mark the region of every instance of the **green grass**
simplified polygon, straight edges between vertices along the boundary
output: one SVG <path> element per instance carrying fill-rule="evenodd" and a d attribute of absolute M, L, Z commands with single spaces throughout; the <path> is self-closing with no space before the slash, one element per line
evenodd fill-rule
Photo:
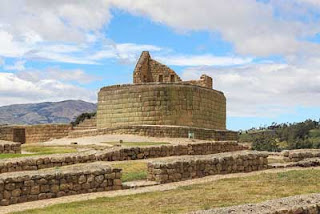
<path fill-rule="evenodd" d="M 138 161 L 125 161 L 127 162 L 119 163 L 111 163 L 113 167 L 120 168 L 122 169 L 122 178 L 121 178 L 123 182 L 131 181 L 140 180 L 146 179 L 147 175 L 147 164 L 146 162 Z"/>
<path fill-rule="evenodd" d="M 24 157 L 33 156 L 37 154 L 0 154 L 0 159 L 16 158 L 20 157 Z"/>
<path fill-rule="evenodd" d="M 119 142 L 100 142 L 103 143 L 113 145 L 118 145 L 130 147 L 135 146 L 143 147 L 144 146 L 162 145 L 166 145 L 171 143 L 163 142 L 124 142 L 120 144 Z"/>
<path fill-rule="evenodd" d="M 43 154 L 55 154 L 70 153 L 77 152 L 77 149 L 73 147 L 59 147 L 45 146 L 30 145 L 22 147 L 23 151 L 30 152 L 30 153 Z"/>
<path fill-rule="evenodd" d="M 68 153 L 77 152 L 77 149 L 72 147 L 58 147 L 34 145 L 22 145 L 22 150 L 25 152 L 32 153 L 30 154 L 0 154 L 0 159 L 16 158 L 21 157 L 26 157 L 40 155 L 59 154 Z"/>
<path fill-rule="evenodd" d="M 62 213 L 67 214 L 77 213 L 82 214 L 89 214 L 93 213 L 98 214 L 106 213 L 110 214 L 125 213 L 137 213 L 141 214 L 156 213 L 184 213 L 196 210 L 211 209 L 209 208 L 237 205 L 247 203 L 256 203 L 267 200 L 284 197 L 302 194 L 315 193 L 320 191 L 320 181 L 319 183 L 320 170 L 310 170 L 300 171 L 292 171 L 273 174 L 264 173 L 260 175 L 248 177 L 225 179 L 198 185 L 192 185 L 168 191 L 154 192 L 125 196 L 121 196 L 109 198 L 101 198 L 92 200 L 56 205 L 41 209 L 19 212 L 19 214 L 58 214 Z"/>
<path fill-rule="evenodd" d="M 252 142 L 252 138 L 250 134 L 246 133 L 242 132 L 244 133 L 239 134 L 239 141 L 242 142 L 250 142 L 251 143 Z"/>

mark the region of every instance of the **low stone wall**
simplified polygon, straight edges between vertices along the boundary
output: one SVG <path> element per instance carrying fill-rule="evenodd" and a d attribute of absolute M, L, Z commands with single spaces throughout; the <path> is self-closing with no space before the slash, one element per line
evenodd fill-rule
<path fill-rule="evenodd" d="M 269 164 L 270 167 L 275 168 L 282 168 L 299 167 L 315 167 L 320 166 L 320 158 L 308 158 L 295 162 L 277 163 Z"/>
<path fill-rule="evenodd" d="M 70 166 L 66 167 L 49 169 L 37 171 L 33 171 L 10 173 L 0 175 L 0 195 L 1 199 L 0 204 L 2 206 L 30 201 L 46 199 L 84 193 L 122 189 L 121 176 L 121 169 L 113 169 L 105 163 L 96 162 L 98 163 Z"/>
<path fill-rule="evenodd" d="M 12 142 L 8 141 L 4 141 L 0 140 L 0 154 L 7 153 L 15 154 L 17 153 L 21 153 L 21 144 L 19 143 Z"/>
<path fill-rule="evenodd" d="M 208 140 L 221 141 L 227 141 L 231 140 L 238 141 L 238 133 L 233 131 L 223 130 L 218 130 L 198 128 L 191 127 L 175 126 L 167 126 L 145 125 L 137 125 L 135 126 L 123 126 L 115 128 L 108 128 L 91 130 L 77 131 L 70 132 L 69 137 L 72 138 L 79 138 L 81 137 L 92 136 L 110 134 L 128 134 L 144 136 L 153 137 L 181 138 L 189 138 L 189 133 L 193 133 L 193 137 L 196 139 Z"/>
<path fill-rule="evenodd" d="M 312 158 L 320 157 L 320 149 L 301 149 L 299 150 L 288 150 L 281 152 L 281 155 L 283 155 L 285 161 L 288 162 L 295 162 L 303 160 L 303 159 Z"/>
<path fill-rule="evenodd" d="M 202 211 L 192 212 L 192 214 L 259 214 L 316 214 L 320 214 L 320 194 L 310 194 L 308 195 L 301 195 L 272 200 L 266 202 L 255 204 L 248 204 L 242 205 L 223 208 L 219 208 L 208 210 Z"/>
<path fill-rule="evenodd" d="M 65 137 L 72 131 L 72 126 L 68 124 L 42 124 L 40 125 L 33 125 L 5 126 L 1 126 L 0 129 L 0 140 L 3 140 L 24 143 L 32 143 L 43 142 L 47 141 L 51 139 L 57 139 Z"/>
<path fill-rule="evenodd" d="M 224 153 L 212 155 L 198 156 L 186 156 L 172 159 L 164 160 L 160 160 L 152 161 L 148 163 L 148 180 L 155 181 L 159 183 L 164 183 L 175 182 L 189 179 L 198 178 L 211 175 L 222 174 L 234 173 L 241 172 L 249 172 L 258 170 L 267 169 L 268 167 L 267 153 L 264 153 L 252 151 L 245 151 L 247 152 Z"/>
<path fill-rule="evenodd" d="M 9 141 L 13 141 L 13 128 L 10 126 L 0 126 L 0 140 Z"/>
<path fill-rule="evenodd" d="M 94 129 L 98 128 L 96 126 L 97 120 L 96 122 L 96 118 L 94 115 L 93 117 L 84 119 L 84 120 L 74 127 L 72 128 L 75 130 L 87 130 Z"/>
<path fill-rule="evenodd" d="M 62 138 L 68 136 L 69 132 L 72 131 L 72 126 L 68 124 L 46 124 L 44 125 L 39 125 L 25 126 L 26 134 L 26 143 L 44 142 L 49 140 L 52 139 L 57 139 Z"/>
<path fill-rule="evenodd" d="M 36 170 L 46 168 L 57 167 L 81 163 L 86 163 L 98 161 L 118 161 L 129 160 L 144 159 L 170 156 L 191 155 L 200 155 L 213 154 L 223 152 L 238 151 L 246 148 L 234 142 L 211 142 L 209 143 L 195 143 L 175 145 L 152 146 L 148 147 L 141 147 L 121 148 L 119 147 L 107 150 L 96 152 L 95 151 L 89 152 L 74 153 L 40 156 L 16 158 L 6 159 L 0 160 L 0 173 L 28 170 Z"/>
<path fill-rule="evenodd" d="M 104 152 L 100 152 L 96 154 L 98 160 L 111 161 L 136 160 L 134 159 L 146 159 L 153 158 L 174 156 L 193 155 L 201 155 L 214 154 L 218 153 L 227 152 L 238 151 L 248 149 L 243 146 L 238 144 L 237 142 L 217 142 L 199 143 L 195 143 L 172 145 L 153 146 L 145 147 L 136 147 L 126 148 L 114 149 L 114 151 Z"/>

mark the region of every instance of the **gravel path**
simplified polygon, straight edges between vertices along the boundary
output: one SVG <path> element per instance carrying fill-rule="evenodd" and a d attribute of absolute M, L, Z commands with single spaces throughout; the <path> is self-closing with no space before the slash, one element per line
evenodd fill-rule
<path fill-rule="evenodd" d="M 249 173 L 240 173 L 221 175 L 217 175 L 179 182 L 160 185 L 139 188 L 137 189 L 131 189 L 114 191 L 93 193 L 83 194 L 79 195 L 67 196 L 58 198 L 43 200 L 12 205 L 8 206 L 0 207 L 0 213 L 3 214 L 37 208 L 42 208 L 57 204 L 67 203 L 94 199 L 102 197 L 112 197 L 130 195 L 149 192 L 159 191 L 163 191 L 172 190 L 182 186 L 187 186 L 195 184 L 200 184 L 214 181 L 222 179 L 229 178 L 245 177 L 267 173 L 274 173 L 290 171 L 295 170 L 307 170 L 311 168 L 289 168 L 287 169 L 272 169 L 261 171 L 257 171 Z M 316 167 L 312 169 L 320 169 L 320 167 Z"/>
<path fill-rule="evenodd" d="M 102 142 L 119 142 L 121 139 L 125 142 L 165 142 L 175 144 L 181 143 L 200 142 L 206 142 L 208 141 L 201 140 L 182 138 L 164 138 L 150 137 L 134 135 L 98 135 L 100 136 L 95 136 L 76 138 L 67 138 L 57 139 L 50 141 L 42 143 L 42 144 L 47 145 L 69 145 L 73 142 L 77 142 L 79 146 L 80 145 L 91 145 L 93 144 L 98 145 L 102 145 L 107 146 L 108 144 Z"/>

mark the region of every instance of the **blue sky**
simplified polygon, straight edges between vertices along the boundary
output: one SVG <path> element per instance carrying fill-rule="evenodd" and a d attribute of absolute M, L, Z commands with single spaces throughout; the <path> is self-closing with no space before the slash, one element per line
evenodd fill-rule
<path fill-rule="evenodd" d="M 137 59 L 143 50 L 149 50 L 153 58 L 168 65 L 178 73 L 184 80 L 197 79 L 204 73 L 214 78 L 214 88 L 224 92 L 227 98 L 227 128 L 237 130 L 266 125 L 276 122 L 298 122 L 309 118 L 318 120 L 320 116 L 320 24 L 320 0 L 285 0 L 281 1 L 271 0 L 266 1 L 244 0 L 240 4 L 238 0 L 221 1 L 217 0 L 175 0 L 133 1 L 129 0 L 59 1 L 46 2 L 31 0 L 4 1 L 0 6 L 0 106 L 11 104 L 76 99 L 96 102 L 98 90 L 103 86 L 116 84 L 131 83 L 133 70 Z"/>

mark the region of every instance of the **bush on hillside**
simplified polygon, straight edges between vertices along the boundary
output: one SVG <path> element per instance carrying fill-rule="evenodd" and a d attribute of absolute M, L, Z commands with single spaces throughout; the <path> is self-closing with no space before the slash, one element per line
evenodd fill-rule
<path fill-rule="evenodd" d="M 72 126 L 76 126 L 82 122 L 86 119 L 89 119 L 95 116 L 96 116 L 96 112 L 91 112 L 93 113 L 83 113 L 76 118 L 75 121 L 71 122 Z"/>
<path fill-rule="evenodd" d="M 259 135 L 253 136 L 253 140 L 252 147 L 253 150 L 264 151 L 275 152 L 280 151 L 280 149 L 276 141 L 272 136 L 268 135 L 261 134 Z"/>

